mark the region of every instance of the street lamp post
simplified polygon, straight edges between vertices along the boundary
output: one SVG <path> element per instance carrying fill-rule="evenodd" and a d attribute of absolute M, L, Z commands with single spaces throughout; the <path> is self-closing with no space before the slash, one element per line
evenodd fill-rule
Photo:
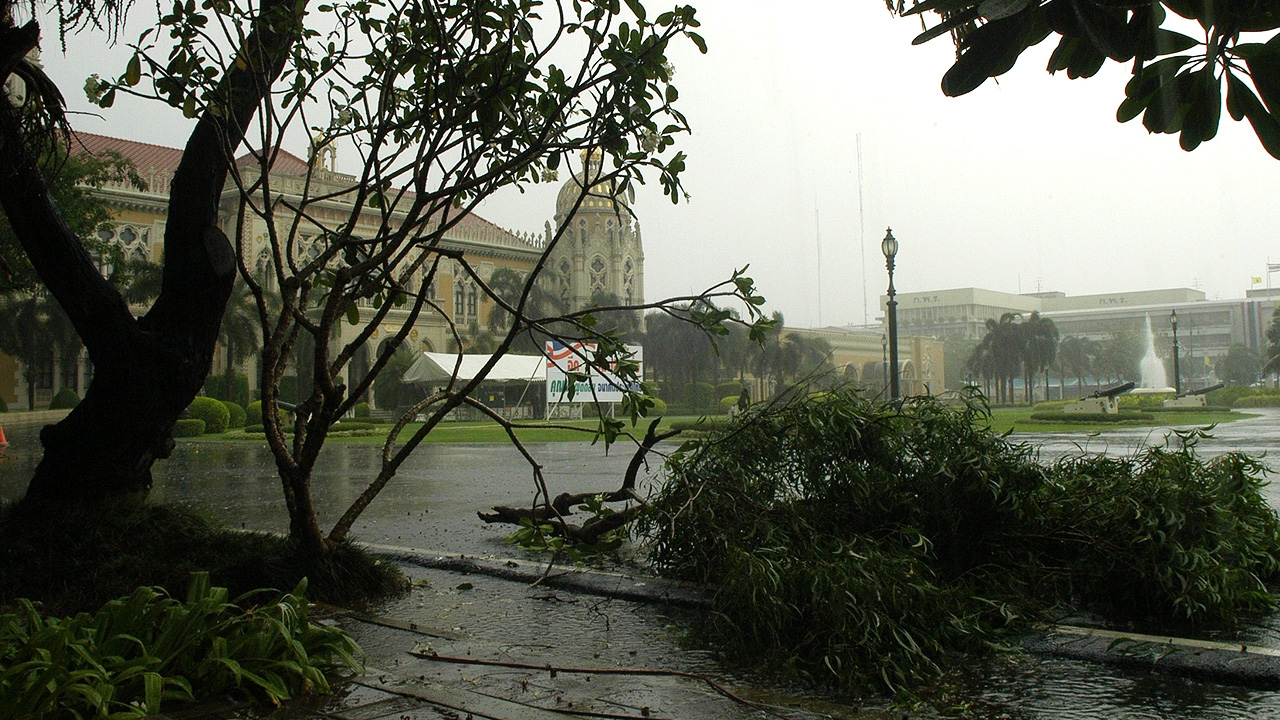
<path fill-rule="evenodd" d="M 890 383 L 888 359 L 888 339 L 886 335 L 882 334 L 882 345 L 883 359 L 882 366 L 884 379 L 883 381 L 883 385 L 886 389 Z"/>
<path fill-rule="evenodd" d="M 897 306 L 896 296 L 893 280 L 895 257 L 898 250 L 898 241 L 892 234 L 891 228 L 887 228 L 886 235 L 882 241 L 882 251 L 885 256 L 889 279 L 887 309 L 888 335 L 890 378 L 890 391 L 891 399 L 895 401 L 900 398 L 896 308 Z"/>
<path fill-rule="evenodd" d="M 1175 384 L 1175 396 L 1181 395 L 1180 384 L 1179 350 L 1178 335 L 1178 320 L 1175 308 L 1171 313 L 1170 322 L 1172 327 L 1173 341 L 1174 376 Z"/>

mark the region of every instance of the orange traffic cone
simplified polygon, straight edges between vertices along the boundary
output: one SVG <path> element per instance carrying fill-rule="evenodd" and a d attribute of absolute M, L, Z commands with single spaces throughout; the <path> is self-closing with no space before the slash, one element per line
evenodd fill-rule
<path fill-rule="evenodd" d="M 3 430 L 3 426 L 0 426 L 0 448 L 7 447 L 8 443 Z"/>

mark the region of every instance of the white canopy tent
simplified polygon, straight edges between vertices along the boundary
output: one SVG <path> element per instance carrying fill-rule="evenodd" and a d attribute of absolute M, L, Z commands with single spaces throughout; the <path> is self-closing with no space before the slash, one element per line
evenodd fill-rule
<path fill-rule="evenodd" d="M 477 354 L 462 354 L 460 366 L 458 354 L 423 352 L 402 376 L 402 383 L 421 383 L 444 384 L 454 377 L 463 382 L 473 379 L 493 356 Z M 540 355 L 518 355 L 508 354 L 501 357 L 486 377 L 487 381 L 501 382 L 507 381 L 546 382 L 546 359 Z"/>

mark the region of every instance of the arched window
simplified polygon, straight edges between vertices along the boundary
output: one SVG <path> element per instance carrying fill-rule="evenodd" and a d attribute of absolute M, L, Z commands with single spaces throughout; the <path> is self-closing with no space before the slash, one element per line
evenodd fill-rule
<path fill-rule="evenodd" d="M 455 283 L 454 292 L 454 310 L 455 322 L 465 316 L 466 304 L 466 289 L 464 284 L 460 279 Z"/>
<path fill-rule="evenodd" d="M 607 265 L 601 256 L 595 256 L 592 260 L 589 267 L 590 271 L 590 280 L 592 291 L 602 291 L 606 289 L 606 280 L 605 276 Z"/>

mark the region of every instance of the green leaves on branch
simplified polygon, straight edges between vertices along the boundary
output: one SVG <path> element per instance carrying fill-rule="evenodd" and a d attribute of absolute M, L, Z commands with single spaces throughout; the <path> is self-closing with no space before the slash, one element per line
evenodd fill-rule
<path fill-rule="evenodd" d="M 963 96 L 1011 69 L 1024 51 L 1052 34 L 1060 37 L 1047 66 L 1049 73 L 1064 72 L 1072 79 L 1094 76 L 1108 62 L 1132 62 L 1132 77 L 1116 116 L 1123 123 L 1142 115 L 1144 126 L 1152 133 L 1178 134 L 1181 147 L 1189 152 L 1216 135 L 1224 102 L 1223 83 L 1227 85 L 1225 101 L 1233 121 L 1247 118 L 1266 151 L 1280 160 L 1280 33 L 1261 43 L 1248 34 L 1272 32 L 1280 28 L 1280 12 L 1270 3 L 1239 3 L 1222 0 L 1163 0 L 1149 4 L 1088 0 L 931 0 L 906 8 L 889 0 L 889 9 L 903 15 L 936 13 L 942 20 L 915 37 L 915 45 L 948 34 L 956 44 L 958 58 L 942 78 L 942 91 L 949 96 Z M 1166 9 L 1183 18 L 1199 22 L 1205 39 L 1198 39 L 1164 27 L 1170 16 Z"/>

